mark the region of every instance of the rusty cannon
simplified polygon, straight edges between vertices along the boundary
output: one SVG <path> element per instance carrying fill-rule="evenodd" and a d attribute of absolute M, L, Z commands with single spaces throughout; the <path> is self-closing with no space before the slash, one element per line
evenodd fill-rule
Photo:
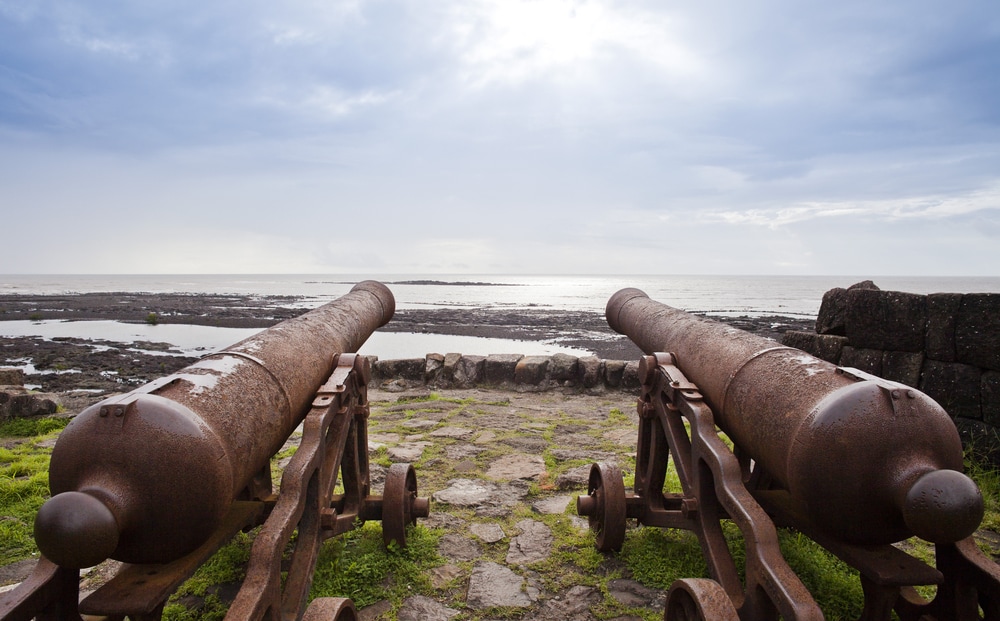
<path fill-rule="evenodd" d="M 428 515 L 429 501 L 417 497 L 416 476 L 409 464 L 394 464 L 387 473 L 383 496 L 371 496 L 367 436 L 369 361 L 355 353 L 374 331 L 392 318 L 396 302 L 383 284 L 365 280 L 338 299 L 207 356 L 176 373 L 85 409 L 64 429 L 52 452 L 49 477 L 52 496 L 38 511 L 34 531 L 41 558 L 31 577 L 0 600 L 0 619 L 80 619 L 81 614 L 142 621 L 160 619 L 166 599 L 207 559 L 238 532 L 259 526 L 243 585 L 230 607 L 227 619 L 319 619 L 349 621 L 357 617 L 349 599 L 319 598 L 306 605 L 320 543 L 368 520 L 382 520 L 384 542 L 405 545 L 406 526 Z M 111 558 L 125 563 L 111 581 L 79 602 L 79 570 Z M 303 432 L 298 449 L 282 473 L 279 492 L 272 490 L 271 460 L 300 424 Z"/>
<path fill-rule="evenodd" d="M 605 312 L 610 327 L 630 338 L 645 354 L 638 365 L 641 390 L 634 492 L 626 494 L 620 468 L 610 463 L 592 465 L 587 495 L 578 497 L 577 512 L 588 517 L 600 550 L 618 550 L 623 544 L 628 518 L 642 525 L 689 530 L 696 534 L 712 577 L 676 580 L 668 594 L 665 619 L 816 621 L 824 617 L 814 599 L 780 552 L 776 527 L 790 527 L 808 536 L 859 572 L 864 595 L 861 619 L 886 621 L 895 613 L 901 621 L 1000 620 L 1000 568 L 981 552 L 971 537 L 983 518 L 983 499 L 976 484 L 963 474 L 963 450 L 954 424 L 938 404 L 916 389 L 823 361 L 800 351 L 706 318 L 697 317 L 652 300 L 639 289 L 623 289 L 610 298 Z M 915 535 L 935 545 L 936 561 L 934 568 L 892 545 Z M 739 528 L 746 554 L 744 578 L 740 576 L 722 529 L 727 519 Z M 925 600 L 914 586 L 937 585 L 933 600 Z M 732 443 L 732 450 L 719 435 L 720 429 Z M 672 462 L 677 481 L 667 477 Z"/>

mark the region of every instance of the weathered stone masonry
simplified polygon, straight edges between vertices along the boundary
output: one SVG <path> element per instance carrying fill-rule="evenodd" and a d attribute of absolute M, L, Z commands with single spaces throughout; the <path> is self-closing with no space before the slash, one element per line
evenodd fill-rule
<path fill-rule="evenodd" d="M 996 443 L 1000 429 L 1000 294 L 974 293 L 967 294 L 941 293 L 926 295 L 880 290 L 868 280 L 846 289 L 832 289 L 824 295 L 816 326 L 816 332 L 787 332 L 782 340 L 784 344 L 798 348 L 838 365 L 851 367 L 918 388 L 939 402 L 953 418 L 964 439 Z"/>
<path fill-rule="evenodd" d="M 490 386 L 523 391 L 540 391 L 558 388 L 569 388 L 592 392 L 638 389 L 638 361 L 602 360 L 593 356 L 577 357 L 562 353 L 549 356 L 524 356 L 520 354 L 465 355 L 454 353 L 444 355 L 432 353 L 422 358 L 394 360 L 380 360 L 371 356 L 374 384 L 386 390 L 403 389 L 421 384 L 441 388 L 468 388 L 478 386 Z"/>

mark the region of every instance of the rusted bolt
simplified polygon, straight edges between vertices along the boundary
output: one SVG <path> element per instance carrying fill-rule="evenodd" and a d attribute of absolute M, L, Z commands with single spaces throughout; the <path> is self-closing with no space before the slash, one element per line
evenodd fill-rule
<path fill-rule="evenodd" d="M 899 390 L 897 389 L 898 390 L 893 390 L 891 391 L 891 395 L 892 399 L 897 400 L 901 398 L 901 394 Z"/>

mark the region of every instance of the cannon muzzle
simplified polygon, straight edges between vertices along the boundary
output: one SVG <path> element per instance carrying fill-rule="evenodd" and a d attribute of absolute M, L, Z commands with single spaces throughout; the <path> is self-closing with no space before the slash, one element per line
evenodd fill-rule
<path fill-rule="evenodd" d="M 954 423 L 940 405 L 916 389 L 829 363 L 795 349 L 703 317 L 695 316 L 650 299 L 639 289 L 623 289 L 610 298 L 605 312 L 610 327 L 627 336 L 645 353 L 671 352 L 684 375 L 695 383 L 713 412 L 718 427 L 803 508 L 810 521 L 843 542 L 863 544 L 890 543 L 915 535 L 937 544 L 963 540 L 977 528 L 983 516 L 983 499 L 976 485 L 962 473 L 963 451 Z"/>
<path fill-rule="evenodd" d="M 309 410 L 315 392 L 332 372 L 338 354 L 357 351 L 374 330 L 391 320 L 396 306 L 391 292 L 381 283 L 366 280 L 335 301 L 269 328 L 226 349 L 207 356 L 175 374 L 86 408 L 65 428 L 52 452 L 49 475 L 52 498 L 41 507 L 35 522 L 35 538 L 42 553 L 58 565 L 71 568 L 89 567 L 109 557 L 128 563 L 162 563 L 172 561 L 195 549 L 216 529 L 232 503 L 268 463 Z"/>

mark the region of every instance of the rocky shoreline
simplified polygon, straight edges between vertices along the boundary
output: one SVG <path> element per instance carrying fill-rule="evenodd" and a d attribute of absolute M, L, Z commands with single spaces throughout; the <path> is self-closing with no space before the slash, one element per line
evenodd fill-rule
<path fill-rule="evenodd" d="M 264 328 L 306 312 L 308 304 L 295 296 L 267 296 L 188 294 L 91 293 L 67 295 L 0 295 L 0 320 L 111 320 L 140 323 L 149 322 L 154 315 L 158 324 L 190 324 L 221 327 Z M 70 393 L 84 400 L 112 392 L 125 391 L 187 366 L 197 360 L 164 343 L 147 342 L 131 343 L 74 338 L 0 337 L 0 366 L 31 364 L 34 371 L 25 380 L 45 392 Z M 553 341 L 593 352 L 601 360 L 637 360 L 641 353 L 626 337 L 613 333 L 600 313 L 546 309 L 449 308 L 445 309 L 401 309 L 381 331 L 473 336 L 532 341 Z M 812 328 L 815 320 L 780 317 L 742 317 L 722 319 L 727 323 L 778 340 L 786 330 Z"/>

